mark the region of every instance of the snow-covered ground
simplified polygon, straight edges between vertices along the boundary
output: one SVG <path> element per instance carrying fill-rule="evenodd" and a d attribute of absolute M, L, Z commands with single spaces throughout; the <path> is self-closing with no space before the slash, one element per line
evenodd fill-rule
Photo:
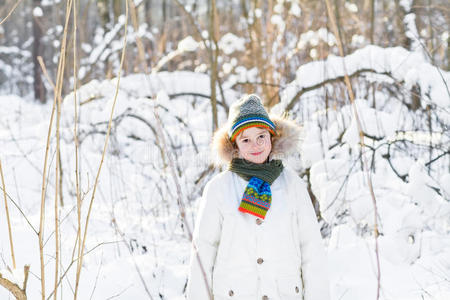
<path fill-rule="evenodd" d="M 209 99 L 209 78 L 205 74 L 186 72 L 149 74 L 122 77 L 106 156 L 95 195 L 88 232 L 78 299 L 147 299 L 149 292 L 154 299 L 182 299 L 187 277 L 190 246 L 186 228 L 182 226 L 177 203 L 177 193 L 162 146 L 161 133 L 172 150 L 191 231 L 202 186 L 219 170 L 204 173 L 212 160 L 209 150 L 212 120 Z M 382 89 L 376 91 L 376 106 L 359 95 L 355 103 L 367 137 L 364 155 L 371 166 L 371 177 L 378 206 L 379 246 L 381 273 L 381 300 L 450 299 L 450 159 L 448 154 L 431 163 L 426 163 L 449 149 L 450 99 L 444 81 L 449 82 L 450 75 L 426 63 L 423 58 L 399 48 L 386 49 L 367 47 L 345 58 L 348 73 L 370 68 L 378 72 L 369 74 L 368 80 L 381 84 L 401 85 L 406 90 L 415 85 L 420 86 L 422 106 L 432 105 L 432 118 L 407 109 L 404 103 L 390 96 Z M 332 296 L 333 300 L 367 300 L 376 298 L 377 272 L 373 231 L 373 204 L 361 165 L 358 133 L 351 104 L 345 104 L 339 109 L 323 107 L 323 88 L 304 93 L 300 101 L 292 104 L 291 117 L 305 125 L 302 152 L 286 161 L 301 173 L 309 167 L 311 188 L 319 203 L 324 224 L 324 242 L 328 250 Z M 12 95 L 2 95 L 0 99 L 0 152 L 11 218 L 17 268 L 22 269 L 25 264 L 31 265 L 27 291 L 30 300 L 40 298 L 40 269 L 38 237 L 42 174 L 51 105 L 43 106 Z M 79 120 L 78 133 L 80 142 L 79 161 L 83 225 L 91 198 L 117 82 L 113 80 L 93 81 L 80 88 L 77 94 Z M 60 209 L 61 273 L 68 271 L 58 291 L 61 299 L 70 299 L 74 290 L 76 267 L 74 251 L 77 230 L 74 129 L 74 94 L 69 94 L 63 101 L 61 123 L 61 156 L 64 205 Z M 332 56 L 328 61 L 310 63 L 299 68 L 296 79 L 281 92 L 282 100 L 271 112 L 282 113 L 296 93 L 323 80 L 342 76 L 342 60 Z M 55 259 L 54 217 L 56 140 L 53 130 L 48 167 L 50 174 L 47 188 L 45 222 L 46 296 L 53 290 Z M 0 216 L 0 268 L 5 277 L 20 279 L 17 270 L 10 276 L 3 269 L 12 265 L 2 193 Z M 228 88 L 233 82 L 225 82 L 225 104 L 228 105 L 241 96 Z M 226 120 L 224 105 L 218 105 L 220 124 Z M 155 120 L 154 108 L 161 117 L 162 129 Z M 0 289 L 0 299 L 11 297 L 4 289 Z M 29 223 L 12 203 L 11 198 L 21 208 Z M 435 146 L 432 152 L 426 147 Z M 430 125 L 436 130 L 428 131 Z"/>

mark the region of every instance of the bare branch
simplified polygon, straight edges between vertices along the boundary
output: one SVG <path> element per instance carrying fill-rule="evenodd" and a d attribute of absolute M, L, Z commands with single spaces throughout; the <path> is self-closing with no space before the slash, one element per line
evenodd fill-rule
<path fill-rule="evenodd" d="M 0 21 L 0 25 L 2 25 L 10 16 L 14 11 L 18 5 L 22 0 L 18 0 L 11 10 L 10 11 L 5 18 L 2 18 L 4 19 Z"/>
<path fill-rule="evenodd" d="M 3 277 L 1 273 L 0 274 L 0 285 L 7 289 L 7 290 L 15 296 L 17 300 L 26 300 L 27 298 L 26 293 L 26 289 L 28 277 L 29 269 L 29 265 L 25 265 L 24 268 L 24 277 L 23 288 L 22 288 L 16 283 L 12 282 L 9 280 Z"/>
<path fill-rule="evenodd" d="M 379 72 L 373 69 L 360 69 L 351 74 L 346 75 L 328 79 L 313 85 L 312 86 L 304 87 L 298 91 L 294 97 L 291 100 L 287 106 L 286 105 L 285 111 L 290 111 L 299 100 L 301 96 L 307 92 L 320 88 L 328 84 L 336 82 L 340 82 L 344 81 L 345 83 L 345 77 L 347 76 L 350 78 L 357 77 L 365 73 L 370 73 L 388 76 L 392 78 L 392 74 L 389 72 Z"/>

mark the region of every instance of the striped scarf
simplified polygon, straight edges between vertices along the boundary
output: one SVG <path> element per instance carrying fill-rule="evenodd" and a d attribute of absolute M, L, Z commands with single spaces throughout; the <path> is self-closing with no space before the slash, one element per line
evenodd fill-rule
<path fill-rule="evenodd" d="M 263 219 L 264 219 L 267 212 L 270 208 L 272 197 L 270 186 L 280 174 L 283 169 L 283 165 L 281 160 L 273 160 L 269 162 L 260 164 L 253 163 L 247 160 L 239 158 L 234 158 L 227 168 L 249 182 L 246 187 L 239 207 L 239 211 L 251 214 Z"/>

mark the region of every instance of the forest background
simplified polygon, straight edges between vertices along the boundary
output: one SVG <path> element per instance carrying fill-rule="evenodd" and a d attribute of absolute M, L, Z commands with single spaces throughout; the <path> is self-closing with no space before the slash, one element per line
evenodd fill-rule
<path fill-rule="evenodd" d="M 182 299 L 186 284 L 191 237 L 199 198 L 206 182 L 222 169 L 214 167 L 208 144 L 214 131 L 225 122 L 230 104 L 246 93 L 258 93 L 271 113 L 286 115 L 305 126 L 301 150 L 287 161 L 306 182 L 317 214 L 329 258 L 332 299 L 450 299 L 450 94 L 448 85 L 450 76 L 450 10 L 447 0 L 289 0 L 197 0 L 65 0 L 0 0 L 0 161 L 2 208 L 0 212 L 0 298 L 85 299 Z"/>

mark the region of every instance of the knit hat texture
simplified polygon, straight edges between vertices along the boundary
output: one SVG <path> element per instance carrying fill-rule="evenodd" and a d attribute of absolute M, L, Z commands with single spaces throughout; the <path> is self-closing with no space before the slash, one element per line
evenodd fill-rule
<path fill-rule="evenodd" d="M 233 142 L 240 133 L 246 129 L 252 127 L 261 127 L 267 129 L 272 135 L 276 135 L 276 128 L 274 124 L 270 119 L 267 112 L 263 106 L 260 99 L 257 95 L 251 94 L 243 97 L 238 101 L 232 104 L 230 108 L 228 121 L 231 125 L 228 134 L 231 141 Z"/>

